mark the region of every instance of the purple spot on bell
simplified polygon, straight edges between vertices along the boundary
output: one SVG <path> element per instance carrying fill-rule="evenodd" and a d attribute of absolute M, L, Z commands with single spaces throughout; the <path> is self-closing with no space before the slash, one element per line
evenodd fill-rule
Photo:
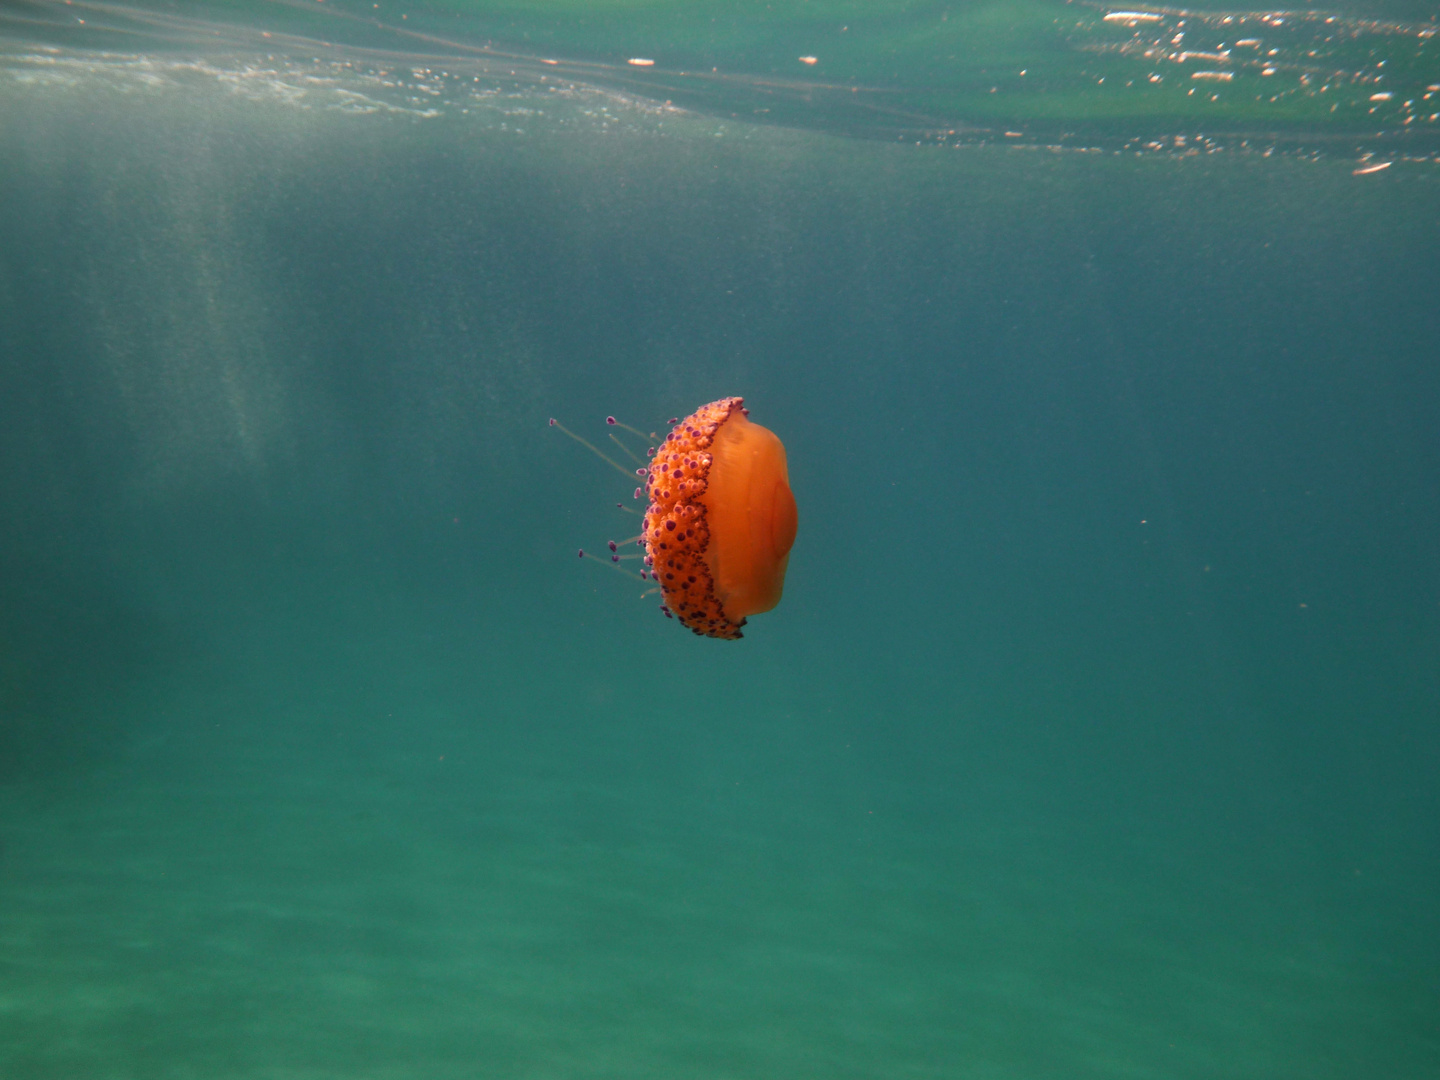
<path fill-rule="evenodd" d="M 643 490 L 638 486 L 634 491 L 633 498 L 638 500 L 641 496 Z"/>
<path fill-rule="evenodd" d="M 647 451 L 647 456 L 653 457 L 656 452 L 656 447 L 650 447 Z"/>
<path fill-rule="evenodd" d="M 679 418 L 671 418 L 668 422 L 669 424 L 674 425 L 679 422 Z"/>
<path fill-rule="evenodd" d="M 648 473 L 648 468 L 642 467 L 635 470 L 637 476 L 645 477 Z"/>
<path fill-rule="evenodd" d="M 606 421 L 607 425 L 615 426 L 618 422 L 614 416 L 607 416 Z"/>

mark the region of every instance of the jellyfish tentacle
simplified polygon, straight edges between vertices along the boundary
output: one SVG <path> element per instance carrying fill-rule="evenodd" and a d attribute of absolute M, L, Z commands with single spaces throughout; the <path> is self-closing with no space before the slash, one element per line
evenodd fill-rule
<path fill-rule="evenodd" d="M 567 428 L 554 418 L 549 418 L 549 426 L 557 428 L 568 436 L 584 446 L 602 460 L 609 464 L 627 477 L 633 476 L 633 470 L 628 469 L 605 454 L 587 440 Z"/>
<path fill-rule="evenodd" d="M 579 553 L 581 558 L 591 560 L 602 564 L 615 571 L 638 581 L 643 580 L 640 575 L 629 570 L 608 559 L 603 558 L 591 552 L 581 550 Z"/>
<path fill-rule="evenodd" d="M 647 461 L 634 453 L 612 433 L 607 433 L 611 441 L 627 456 L 638 465 L 644 466 Z"/>
<path fill-rule="evenodd" d="M 631 433 L 645 440 L 654 440 L 659 437 L 654 433 L 645 433 L 634 427 L 618 420 L 613 416 L 607 416 L 606 421 L 608 425 L 618 427 Z"/>

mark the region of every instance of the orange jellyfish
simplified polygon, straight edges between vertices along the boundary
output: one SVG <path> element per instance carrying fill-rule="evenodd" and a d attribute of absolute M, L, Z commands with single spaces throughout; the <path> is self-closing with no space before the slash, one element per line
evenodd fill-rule
<path fill-rule="evenodd" d="M 789 554 L 797 532 L 797 507 L 789 484 L 785 449 L 777 435 L 749 419 L 741 397 L 729 397 L 706 405 L 679 422 L 652 453 L 649 464 L 634 471 L 643 477 L 649 501 L 638 542 L 645 550 L 642 578 L 653 578 L 662 595 L 661 610 L 701 636 L 738 640 L 749 616 L 773 609 L 781 600 Z M 553 419 L 549 421 L 624 473 L 628 470 Z M 617 544 L 610 542 L 611 560 L 618 564 Z M 607 423 L 644 435 L 609 417 Z"/>
<path fill-rule="evenodd" d="M 656 451 L 648 467 L 645 489 L 650 499 L 642 532 L 647 568 L 662 590 L 664 609 L 698 635 L 737 640 L 749 616 L 771 610 L 780 602 L 789 555 L 797 530 L 797 507 L 789 485 L 785 446 L 771 431 L 749 420 L 742 398 L 732 396 L 704 406 L 677 424 Z"/>

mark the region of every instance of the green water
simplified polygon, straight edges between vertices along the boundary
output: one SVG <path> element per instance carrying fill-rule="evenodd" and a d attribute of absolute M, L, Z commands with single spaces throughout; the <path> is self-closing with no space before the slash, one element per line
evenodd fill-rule
<path fill-rule="evenodd" d="M 1422 0 L 1371 0 L 1346 10 L 1244 11 L 1209 4 L 1193 9 L 1100 4 L 1091 0 L 732 0 L 677 3 L 654 0 L 425 0 L 419 2 L 200 0 L 183 6 L 151 0 L 132 6 L 26 0 L 11 23 L 18 34 L 89 48 L 288 50 L 306 56 L 338 50 L 351 63 L 385 58 L 403 68 L 440 61 L 451 70 L 489 61 L 493 72 L 574 79 L 749 122 L 808 127 L 872 138 L 945 143 L 1010 140 L 1026 144 L 1174 150 L 1179 135 L 1190 145 L 1386 152 L 1433 161 L 1440 152 L 1440 13 Z"/>
<path fill-rule="evenodd" d="M 372 39 L 254 49 L 255 35 L 339 25 L 288 5 L 188 13 L 89 6 L 85 30 L 46 3 L 6 12 L 0 96 L 0 1077 L 881 1077 L 1428 1078 L 1440 1071 L 1440 735 L 1440 375 L 1440 176 L 1427 151 L 1323 118 L 1288 138 L 1203 141 L 1177 120 L 1137 129 L 1163 153 L 1105 138 L 908 137 L 798 102 L 792 122 L 739 111 L 740 79 L 667 106 L 555 11 L 531 9 L 545 49 L 402 55 L 389 22 Z M 730 393 L 785 440 L 801 519 L 783 603 L 733 643 L 692 638 L 632 581 L 574 553 L 633 535 L 631 485 L 546 424 L 550 416 L 603 443 L 606 413 L 649 428 Z M 727 55 L 749 80 L 766 61 L 694 30 L 695 10 L 656 5 L 594 14 Z M 441 6 L 405 10 L 433 32 Z"/>

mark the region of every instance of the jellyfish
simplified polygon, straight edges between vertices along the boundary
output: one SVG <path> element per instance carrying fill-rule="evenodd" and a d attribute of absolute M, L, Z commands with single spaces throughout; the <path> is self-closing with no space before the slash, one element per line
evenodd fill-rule
<path fill-rule="evenodd" d="M 797 507 L 789 485 L 785 449 L 777 435 L 749 419 L 741 397 L 730 397 L 705 405 L 676 425 L 655 452 L 647 471 L 646 490 L 650 500 L 642 530 L 647 567 L 661 588 L 665 610 L 698 635 L 737 640 L 749 616 L 771 610 L 780 602 L 789 555 L 797 530 Z"/>
<path fill-rule="evenodd" d="M 702 636 L 738 640 L 749 616 L 772 610 L 781 600 L 788 559 L 797 531 L 797 507 L 789 484 L 785 449 L 777 435 L 749 419 L 740 396 L 708 403 L 680 421 L 652 451 L 647 466 L 634 470 L 645 482 L 634 494 L 649 496 L 638 544 L 644 548 L 642 578 L 653 579 L 662 596 L 661 611 Z M 549 421 L 625 473 L 626 469 L 553 419 Z M 618 564 L 617 544 L 611 542 L 611 559 Z"/>

